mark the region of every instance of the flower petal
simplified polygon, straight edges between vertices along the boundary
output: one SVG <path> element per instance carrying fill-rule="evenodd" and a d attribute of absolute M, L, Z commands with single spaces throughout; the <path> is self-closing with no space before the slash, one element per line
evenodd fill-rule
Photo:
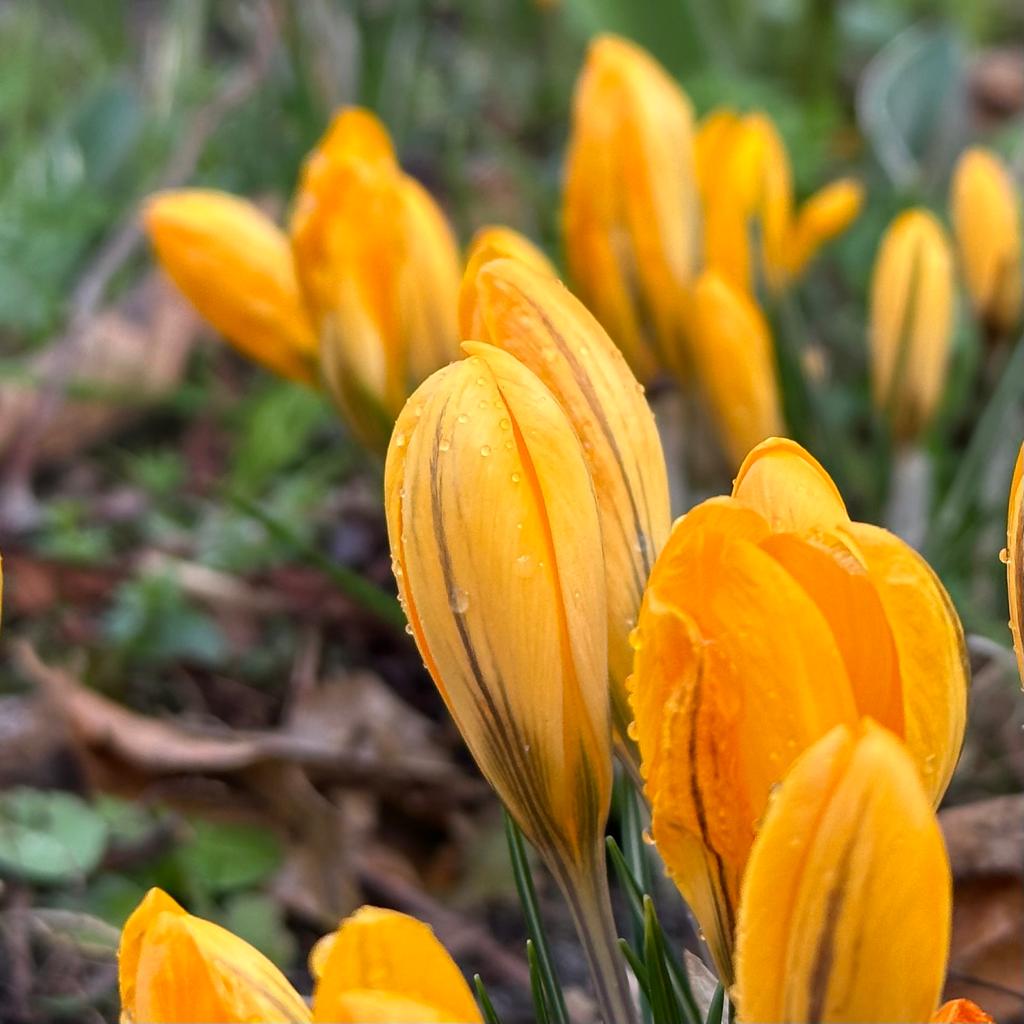
<path fill-rule="evenodd" d="M 331 937 L 326 951 L 323 947 L 310 968 L 318 980 L 314 996 L 313 1019 L 317 1021 L 463 1022 L 477 1024 L 481 1016 L 463 975 L 428 925 L 398 912 L 365 906 L 346 919 Z"/>
<path fill-rule="evenodd" d="M 201 315 L 243 354 L 281 376 L 309 384 L 316 383 L 317 342 L 296 277 L 291 251 L 285 234 L 253 204 L 223 192 L 199 189 L 187 189 L 156 194 L 147 201 L 144 213 L 145 226 L 161 265 Z"/>
<path fill-rule="evenodd" d="M 740 467 L 733 486 L 733 495 L 738 501 L 760 513 L 771 525 L 773 531 L 829 530 L 850 521 L 844 503 L 834 482 L 818 461 L 796 442 L 781 438 L 771 438 L 764 441 L 750 452 Z"/>

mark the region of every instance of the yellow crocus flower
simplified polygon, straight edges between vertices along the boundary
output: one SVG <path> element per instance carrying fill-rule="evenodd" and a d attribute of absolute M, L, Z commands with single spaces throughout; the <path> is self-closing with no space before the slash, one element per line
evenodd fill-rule
<path fill-rule="evenodd" d="M 689 99 L 653 58 L 638 46 L 616 36 L 602 35 L 592 42 L 576 86 L 564 192 L 563 223 L 568 270 L 575 290 L 623 351 L 635 374 L 644 382 L 664 367 L 678 371 L 685 364 L 683 291 L 695 273 L 698 256 L 699 216 L 692 135 L 693 119 Z"/>
<path fill-rule="evenodd" d="M 941 832 L 913 760 L 892 734 L 867 719 L 859 726 L 839 725 L 811 747 L 792 766 L 768 806 L 744 875 L 738 925 L 735 996 L 740 1020 L 750 1022 L 846 1022 L 860 1024 L 928 1021 L 936 1010 L 945 975 L 951 927 L 951 874 Z"/>
<path fill-rule="evenodd" d="M 1009 624 L 1020 677 L 1024 685 L 1024 446 L 1021 446 L 1015 466 L 1009 496 L 1007 524 L 1007 545 L 1005 553 L 1009 609 L 1010 613 Z"/>
<path fill-rule="evenodd" d="M 723 446 L 733 466 L 738 466 L 751 448 L 765 438 L 783 433 L 784 429 L 773 343 L 768 323 L 752 298 L 716 271 L 708 270 L 699 277 L 693 291 L 691 303 L 690 343 L 695 380 L 709 408 Z"/>
<path fill-rule="evenodd" d="M 967 150 L 959 159 L 953 175 L 950 204 L 954 231 L 958 246 L 961 266 L 975 312 L 992 333 L 999 336 L 1013 329 L 1019 321 L 1024 291 L 1021 244 L 1021 210 L 1018 192 L 1007 168 L 995 153 L 977 146 Z"/>
<path fill-rule="evenodd" d="M 143 214 L 146 229 L 162 267 L 201 315 L 245 355 L 278 375 L 312 385 L 317 381 L 317 339 L 298 284 L 287 235 L 252 203 L 217 190 L 185 189 L 157 194 L 148 201 Z"/>
<path fill-rule="evenodd" d="M 347 107 L 335 119 L 304 165 L 287 235 L 249 202 L 212 190 L 186 189 L 158 194 L 147 203 L 144 220 L 159 262 L 198 311 L 240 351 L 277 374 L 312 385 L 324 384 L 356 436 L 366 445 L 383 451 L 396 416 L 411 390 L 429 374 L 458 355 L 457 310 L 459 263 L 455 240 L 437 204 L 416 181 L 401 171 L 385 128 L 370 111 Z"/>
<path fill-rule="evenodd" d="M 853 179 L 842 179 L 826 186 L 797 208 L 794 197 L 791 166 L 787 149 L 773 121 L 760 111 L 742 115 L 723 107 L 710 113 L 702 120 L 697 133 L 697 162 L 704 216 L 704 265 L 719 272 L 738 287 L 752 292 L 761 277 L 772 291 L 782 290 L 798 279 L 818 250 L 849 227 L 863 206 L 863 187 Z M 760 238 L 759 260 L 755 260 L 752 249 L 754 235 Z"/>
<path fill-rule="evenodd" d="M 198 1020 L 221 1024 L 307 1024 L 320 1021 L 340 1024 L 479 1024 L 481 1018 L 464 977 L 428 926 L 401 913 L 370 907 L 360 908 L 313 948 L 309 965 L 315 980 L 312 1010 L 273 964 L 247 943 L 220 926 L 187 913 L 161 889 L 151 889 L 124 926 L 119 953 L 119 982 L 123 1024 L 189 1024 Z"/>
<path fill-rule="evenodd" d="M 953 325 L 954 304 L 953 259 L 948 237 L 937 219 L 925 209 L 913 209 L 902 213 L 892 222 L 883 237 L 873 270 L 870 313 L 870 349 L 873 393 L 876 406 L 889 420 L 896 439 L 904 443 L 914 440 L 927 428 L 941 399 L 946 380 Z"/>
<path fill-rule="evenodd" d="M 904 739 L 933 803 L 941 799 L 959 754 L 965 724 L 968 677 L 962 628 L 944 588 L 921 557 L 897 537 L 877 527 L 852 521 L 831 478 L 807 452 L 791 440 L 768 439 L 752 451 L 739 469 L 731 496 L 708 499 L 678 520 L 652 572 L 639 618 L 631 696 L 655 840 L 671 875 L 699 920 L 722 978 L 731 981 L 735 917 L 743 871 L 770 793 L 797 755 L 837 724 L 854 725 L 867 714 Z"/>
<path fill-rule="evenodd" d="M 283 975 L 265 956 L 221 926 L 191 915 L 160 889 L 151 889 L 126 922 L 119 949 L 119 982 L 123 1024 L 187 1024 L 198 1021 L 215 1021 L 221 1024 L 253 1024 L 291 1022 L 303 1024 L 312 1020 L 309 1008 Z"/>
<path fill-rule="evenodd" d="M 666 467 L 654 419 L 640 387 L 618 349 L 587 309 L 552 275 L 539 272 L 520 260 L 499 259 L 482 262 L 471 260 L 464 279 L 461 300 L 461 326 L 463 334 L 505 350 L 533 372 L 554 395 L 578 436 L 594 486 L 604 548 L 609 654 L 613 718 L 623 740 L 631 717 L 624 685 L 633 661 L 627 637 L 635 624 L 646 580 L 669 530 L 670 516 Z"/>
<path fill-rule="evenodd" d="M 612 774 L 608 676 L 607 600 L 600 516 L 584 448 L 559 400 L 513 352 L 481 342 L 465 342 L 468 357 L 434 374 L 413 394 L 397 421 L 385 467 L 386 520 L 399 592 L 420 653 L 477 764 L 527 838 L 538 850 L 564 893 L 590 965 L 596 996 L 607 1024 L 631 1024 L 633 1011 L 610 914 L 602 842 L 610 801 Z M 496 261 L 548 281 L 522 263 Z"/>
<path fill-rule="evenodd" d="M 505 351 L 481 344 L 469 346 L 473 355 L 434 374 L 414 394 L 398 419 L 386 462 L 385 495 L 389 537 L 399 589 L 420 652 L 477 763 L 532 843 L 560 863 L 576 866 L 588 863 L 607 814 L 611 782 L 604 569 L 597 505 L 581 445 L 558 402 L 531 371 Z"/>
<path fill-rule="evenodd" d="M 321 369 L 326 386 L 342 412 L 370 448 L 384 449 L 396 416 L 413 388 L 434 370 L 458 356 L 457 313 L 459 262 L 455 240 L 437 205 L 420 184 L 403 172 L 380 143 L 383 129 L 373 125 L 367 112 L 357 120 L 342 116 L 335 121 L 321 145 L 308 162 L 300 182 L 291 226 L 293 249 L 298 274 L 320 341 Z"/>

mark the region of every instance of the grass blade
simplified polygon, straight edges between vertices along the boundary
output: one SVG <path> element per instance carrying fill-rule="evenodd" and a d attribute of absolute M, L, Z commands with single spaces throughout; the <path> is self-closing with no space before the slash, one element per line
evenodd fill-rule
<path fill-rule="evenodd" d="M 561 986 L 552 959 L 538 905 L 521 832 L 506 810 L 505 815 L 506 834 L 517 892 L 526 918 L 527 928 L 532 944 L 544 995 L 554 1024 L 570 1024 Z"/>

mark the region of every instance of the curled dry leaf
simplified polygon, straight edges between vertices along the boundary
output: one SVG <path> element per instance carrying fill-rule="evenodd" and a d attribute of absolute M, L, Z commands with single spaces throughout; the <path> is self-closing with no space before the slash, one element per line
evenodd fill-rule
<path fill-rule="evenodd" d="M 384 787 L 412 787 L 435 788 L 448 794 L 450 799 L 477 799 L 482 787 L 439 758 L 429 759 L 403 756 L 381 757 L 373 751 L 346 749 L 331 732 L 305 734 L 297 728 L 264 731 L 206 730 L 140 715 L 85 687 L 66 670 L 44 664 L 29 643 L 22 641 L 11 645 L 20 668 L 38 687 L 53 709 L 67 724 L 74 739 L 87 755 L 112 761 L 144 775 L 231 773 L 276 760 L 301 765 L 316 776 L 342 783 Z"/>

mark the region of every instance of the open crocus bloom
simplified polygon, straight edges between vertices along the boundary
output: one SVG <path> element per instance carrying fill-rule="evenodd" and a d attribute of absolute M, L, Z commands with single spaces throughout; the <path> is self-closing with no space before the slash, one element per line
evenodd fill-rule
<path fill-rule="evenodd" d="M 772 438 L 755 447 L 741 466 L 731 496 L 708 499 L 679 520 L 654 568 L 639 617 L 631 697 L 657 846 L 704 930 L 721 976 L 731 982 L 733 937 L 741 877 L 770 793 L 797 755 L 839 723 L 853 726 L 867 714 L 905 741 L 930 800 L 936 804 L 946 788 L 960 750 L 965 719 L 968 675 L 962 630 L 952 604 L 934 573 L 916 552 L 888 531 L 850 520 L 838 490 L 822 467 L 795 442 Z"/>
<path fill-rule="evenodd" d="M 431 372 L 458 356 L 457 309 L 459 262 L 455 239 L 434 199 L 400 167 L 385 127 L 371 112 L 356 107 L 341 110 L 304 165 L 287 233 L 250 202 L 212 189 L 184 189 L 159 193 L 147 202 L 143 218 L 160 264 L 198 311 L 242 353 L 279 375 L 313 386 L 324 385 L 355 434 L 368 446 L 383 450 L 406 396 Z"/>
<path fill-rule="evenodd" d="M 338 1024 L 479 1024 L 480 1016 L 465 979 L 427 925 L 397 912 L 364 906 L 340 924 L 338 930 L 320 941 L 311 954 L 310 967 L 316 981 L 312 1011 L 276 967 L 259 952 L 221 926 L 189 914 L 164 892 L 153 888 L 126 922 L 119 951 L 119 979 L 123 1024 L 185 1024 L 197 1021 L 215 1021 L 219 1024 L 305 1024 L 323 1021 Z"/>
<path fill-rule="evenodd" d="M 863 186 L 849 178 L 836 180 L 818 191 L 796 209 L 789 154 L 773 121 L 760 111 L 744 115 L 721 107 L 704 117 L 695 136 L 696 163 L 704 218 L 704 265 L 722 274 L 740 289 L 752 290 L 762 276 L 771 289 L 782 289 L 798 278 L 821 247 L 847 229 L 863 207 Z M 754 252 L 752 236 L 760 235 L 760 254 Z"/>

